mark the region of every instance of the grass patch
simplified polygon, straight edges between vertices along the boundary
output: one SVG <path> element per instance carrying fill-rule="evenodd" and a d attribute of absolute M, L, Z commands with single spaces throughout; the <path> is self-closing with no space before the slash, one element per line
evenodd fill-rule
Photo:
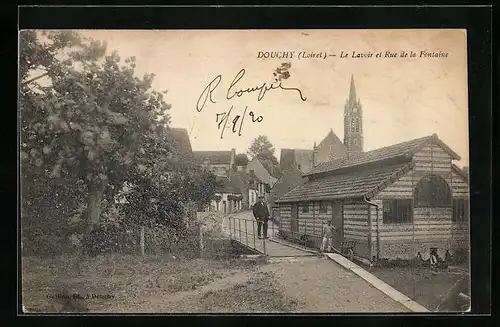
<path fill-rule="evenodd" d="M 144 258 L 130 255 L 103 255 L 92 258 L 88 257 L 74 257 L 66 256 L 54 258 L 47 258 L 25 257 L 22 261 L 22 302 L 29 312 L 87 312 L 98 311 L 113 304 L 112 302 L 130 303 L 139 302 L 150 296 L 163 295 L 192 290 L 229 275 L 240 269 L 248 269 L 254 266 L 249 263 L 236 260 L 222 260 L 218 261 L 199 259 L 187 260 L 164 257 L 148 256 Z"/>
<path fill-rule="evenodd" d="M 210 291 L 203 294 L 201 298 L 201 305 L 204 311 L 209 312 L 288 312 L 296 310 L 300 304 L 297 300 L 291 299 L 285 295 L 273 274 L 268 272 L 261 272 L 245 283 L 236 284 L 225 290 Z"/>

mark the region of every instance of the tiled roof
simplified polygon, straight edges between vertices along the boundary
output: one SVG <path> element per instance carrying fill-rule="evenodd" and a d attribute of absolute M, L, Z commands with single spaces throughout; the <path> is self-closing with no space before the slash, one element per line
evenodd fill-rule
<path fill-rule="evenodd" d="M 351 155 L 350 157 L 346 157 L 320 164 L 304 176 L 307 176 L 337 170 L 342 168 L 353 167 L 399 157 L 410 157 L 427 144 L 433 142 L 439 145 L 455 159 L 460 160 L 460 157 L 445 144 L 439 140 L 436 134 L 420 138 L 370 151 Z"/>
<path fill-rule="evenodd" d="M 216 180 L 218 184 L 218 187 L 216 188 L 217 192 L 224 193 L 239 193 L 239 189 L 236 188 L 233 184 L 230 179 L 224 176 L 218 176 L 217 175 Z"/>
<path fill-rule="evenodd" d="M 194 160 L 199 164 L 203 164 L 205 160 L 209 160 L 211 165 L 212 164 L 230 164 L 231 160 L 231 151 L 193 151 Z"/>
<path fill-rule="evenodd" d="M 356 198 L 366 196 L 369 198 L 389 184 L 394 181 L 412 168 L 412 163 L 401 165 L 395 165 L 387 167 L 357 172 L 351 172 L 346 174 L 329 176 L 317 179 L 309 180 L 303 184 L 296 187 L 275 202 L 293 202 L 317 200 L 326 200 Z"/>
<path fill-rule="evenodd" d="M 306 181 L 302 177 L 301 171 L 297 168 L 295 164 L 292 164 L 285 170 L 280 178 L 273 186 L 270 191 L 270 202 L 274 202 L 278 198 L 279 198 L 295 187 L 301 184 Z"/>
<path fill-rule="evenodd" d="M 176 151 L 183 154 L 191 154 L 192 152 L 191 144 L 189 138 L 188 131 L 184 128 L 167 128 L 166 132 L 168 139 L 171 143 Z"/>
<path fill-rule="evenodd" d="M 283 171 L 289 167 L 289 166 L 295 162 L 295 156 L 294 149 L 281 149 L 280 160 L 280 166 L 282 171 Z"/>
<path fill-rule="evenodd" d="M 280 167 L 272 164 L 264 160 L 260 160 L 265 169 L 269 172 L 270 175 L 276 178 L 280 176 L 281 172 Z"/>

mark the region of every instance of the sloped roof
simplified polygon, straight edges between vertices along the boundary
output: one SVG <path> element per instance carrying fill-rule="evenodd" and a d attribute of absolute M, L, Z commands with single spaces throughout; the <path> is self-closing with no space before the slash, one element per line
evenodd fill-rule
<path fill-rule="evenodd" d="M 276 178 L 277 178 L 280 176 L 281 172 L 280 168 L 278 165 L 274 165 L 264 160 L 259 160 L 267 171 L 268 171 L 270 175 Z"/>
<path fill-rule="evenodd" d="M 304 176 L 307 176 L 334 171 L 342 168 L 353 167 L 399 157 L 405 157 L 410 158 L 423 147 L 433 142 L 443 148 L 453 159 L 460 160 L 459 156 L 438 138 L 436 134 L 424 137 L 393 145 L 366 152 L 353 154 L 350 156 L 327 162 L 320 164 Z"/>
<path fill-rule="evenodd" d="M 295 164 L 292 164 L 284 171 L 282 175 L 278 180 L 273 186 L 270 191 L 270 201 L 273 202 L 274 200 L 279 198 L 295 187 L 307 181 L 302 177 L 302 174 Z"/>
<path fill-rule="evenodd" d="M 293 189 L 275 202 L 293 202 L 319 200 L 327 200 L 368 197 L 372 197 L 381 190 L 414 167 L 412 163 L 408 163 L 401 165 L 394 165 L 382 168 L 353 172 L 345 174 L 329 176 L 318 179 L 309 180 Z"/>
<path fill-rule="evenodd" d="M 231 175 L 231 181 L 234 186 L 239 188 L 239 189 L 241 193 L 246 192 L 249 188 L 253 188 L 250 185 L 250 181 L 251 177 L 250 177 L 249 173 L 248 173 L 244 171 L 240 171 L 236 172 L 232 172 Z"/>
<path fill-rule="evenodd" d="M 313 161 L 313 150 L 303 149 L 295 149 L 295 162 L 297 165 L 301 165 L 303 167 L 311 167 L 312 169 Z"/>
<path fill-rule="evenodd" d="M 282 150 L 281 148 L 280 161 L 280 166 L 282 170 L 282 171 L 286 169 L 292 164 L 295 162 L 295 151 L 296 150 L 292 149 L 283 148 Z"/>
<path fill-rule="evenodd" d="M 212 164 L 230 164 L 231 160 L 231 151 L 193 151 L 194 160 L 199 164 L 203 164 L 205 160 L 209 160 L 211 165 Z"/>
<path fill-rule="evenodd" d="M 240 193 L 240 190 L 231 181 L 228 177 L 222 176 L 218 176 L 217 175 L 216 180 L 218 184 L 218 187 L 216 188 L 217 192 L 222 193 Z"/>
<path fill-rule="evenodd" d="M 330 129 L 329 133 L 325 137 L 319 144 L 318 147 L 323 145 L 325 144 L 332 143 L 336 145 L 342 145 L 345 149 L 345 146 L 338 136 L 333 132 L 333 129 Z"/>
<path fill-rule="evenodd" d="M 167 128 L 166 133 L 168 139 L 174 148 L 178 153 L 185 154 L 192 154 L 192 149 L 187 130 L 184 128 Z"/>
<path fill-rule="evenodd" d="M 452 170 L 458 174 L 458 175 L 462 177 L 464 181 L 468 183 L 469 181 L 469 177 L 467 173 L 467 172 L 462 169 L 460 169 L 457 165 L 453 164 L 452 165 Z"/>

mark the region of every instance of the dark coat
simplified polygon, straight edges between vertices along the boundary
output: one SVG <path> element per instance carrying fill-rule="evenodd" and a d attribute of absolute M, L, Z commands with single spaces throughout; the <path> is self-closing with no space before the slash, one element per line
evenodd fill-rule
<path fill-rule="evenodd" d="M 269 216 L 269 211 L 266 204 L 263 202 L 258 201 L 253 207 L 253 213 L 254 217 L 258 220 L 268 220 L 270 215 Z"/>

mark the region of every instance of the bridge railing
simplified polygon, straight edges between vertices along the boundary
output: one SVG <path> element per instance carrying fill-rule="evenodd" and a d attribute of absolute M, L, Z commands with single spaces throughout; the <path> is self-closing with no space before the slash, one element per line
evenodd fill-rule
<path fill-rule="evenodd" d="M 239 218 L 232 217 L 228 217 L 228 223 L 229 235 L 231 239 L 235 240 L 244 245 L 252 249 L 262 253 L 266 255 L 266 240 L 264 237 L 260 238 L 258 236 L 258 225 L 257 221 Z M 268 236 L 269 234 L 269 227 L 268 229 Z M 261 231 L 263 236 L 263 231 Z"/>

